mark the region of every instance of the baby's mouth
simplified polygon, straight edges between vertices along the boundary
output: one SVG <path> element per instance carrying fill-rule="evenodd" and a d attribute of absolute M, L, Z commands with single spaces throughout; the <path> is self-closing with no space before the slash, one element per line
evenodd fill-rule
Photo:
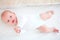
<path fill-rule="evenodd" d="M 12 24 L 15 25 L 17 24 L 17 19 L 13 19 L 15 20 L 12 20 Z"/>
<path fill-rule="evenodd" d="M 16 22 L 14 21 L 16 20 L 12 20 L 12 23 Z"/>

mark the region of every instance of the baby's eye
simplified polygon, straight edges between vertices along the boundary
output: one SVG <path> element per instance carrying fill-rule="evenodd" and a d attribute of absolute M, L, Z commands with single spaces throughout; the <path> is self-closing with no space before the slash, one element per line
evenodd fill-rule
<path fill-rule="evenodd" d="M 10 20 L 6 21 L 9 22 L 9 21 Z"/>
<path fill-rule="evenodd" d="M 9 17 L 12 18 L 12 16 Z"/>

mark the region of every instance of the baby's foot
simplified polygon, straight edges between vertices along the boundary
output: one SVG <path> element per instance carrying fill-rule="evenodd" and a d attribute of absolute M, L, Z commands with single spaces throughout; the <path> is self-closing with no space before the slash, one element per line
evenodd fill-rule
<path fill-rule="evenodd" d="M 16 27 L 13 29 L 17 32 L 15 33 L 20 33 L 21 31 L 20 27 Z"/>
<path fill-rule="evenodd" d="M 49 28 L 45 25 L 43 25 L 37 28 L 38 30 L 39 31 L 45 33 L 53 31 L 49 29 L 51 28 Z"/>
<path fill-rule="evenodd" d="M 54 13 L 52 12 L 54 11 L 47 11 L 47 12 L 40 14 L 41 19 L 46 20 L 51 18 Z"/>
<path fill-rule="evenodd" d="M 60 31 L 56 28 L 53 28 L 53 32 L 58 32 Z"/>

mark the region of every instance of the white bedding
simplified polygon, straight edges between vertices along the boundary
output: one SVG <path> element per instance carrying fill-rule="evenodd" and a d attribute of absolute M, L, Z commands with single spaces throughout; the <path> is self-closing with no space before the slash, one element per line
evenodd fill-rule
<path fill-rule="evenodd" d="M 41 33 L 37 31 L 36 30 L 37 27 L 43 24 L 45 24 L 49 26 L 49 27 L 53 27 L 53 26 L 59 29 L 60 29 L 60 18 L 59 20 L 60 16 L 60 5 L 49 5 L 43 6 L 44 5 L 40 6 L 25 6 L 17 8 L 7 8 L 10 10 L 14 11 L 16 14 L 18 18 L 19 22 L 18 26 L 20 26 L 22 31 L 21 32 L 20 34 L 16 34 L 12 28 L 13 27 L 7 27 L 10 25 L 4 24 L 5 23 L 0 20 L 0 40 L 60 40 L 60 33 Z M 48 11 L 49 10 L 53 10 L 55 14 L 50 20 L 46 21 L 45 22 L 40 19 L 39 14 L 43 12 Z M 0 9 L 0 12 L 1 14 L 3 10 L 6 10 L 4 9 Z"/>

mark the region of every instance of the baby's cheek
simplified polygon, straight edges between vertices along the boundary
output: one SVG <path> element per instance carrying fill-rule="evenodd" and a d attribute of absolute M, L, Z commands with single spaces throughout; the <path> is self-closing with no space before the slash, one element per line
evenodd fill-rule
<path fill-rule="evenodd" d="M 9 25 L 13 25 L 10 19 L 8 23 Z"/>

